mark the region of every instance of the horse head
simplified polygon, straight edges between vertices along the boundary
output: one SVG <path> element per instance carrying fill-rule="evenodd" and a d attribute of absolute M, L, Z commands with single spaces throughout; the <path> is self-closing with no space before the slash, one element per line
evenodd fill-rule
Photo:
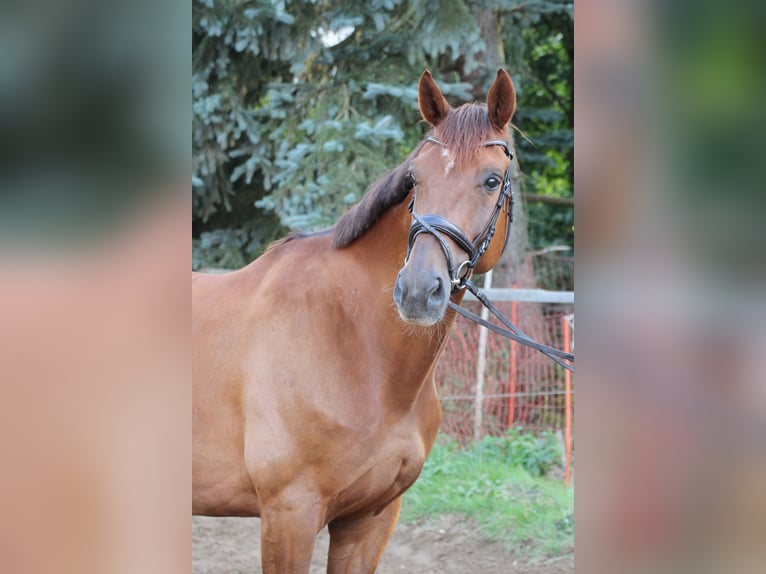
<path fill-rule="evenodd" d="M 398 274 L 394 289 L 394 298 L 400 317 L 408 323 L 429 326 L 442 321 L 451 295 L 460 290 L 472 273 L 484 273 L 496 264 L 504 249 L 509 231 L 511 206 L 510 171 L 512 157 L 509 142 L 508 124 L 515 110 L 515 91 L 509 73 L 500 69 L 488 93 L 486 105 L 466 104 L 457 108 L 451 107 L 428 71 L 422 74 L 418 87 L 418 104 L 422 116 L 433 128 L 417 155 L 410 161 L 406 184 L 413 189 L 409 205 L 412 218 L 405 264 Z"/>

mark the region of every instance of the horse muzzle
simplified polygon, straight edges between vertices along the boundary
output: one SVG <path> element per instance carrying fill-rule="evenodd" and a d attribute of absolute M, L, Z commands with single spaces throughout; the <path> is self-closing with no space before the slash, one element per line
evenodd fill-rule
<path fill-rule="evenodd" d="M 448 304 L 451 288 L 449 280 L 444 274 L 434 269 L 419 269 L 406 266 L 399 272 L 394 288 L 393 298 L 396 305 L 401 319 L 408 323 L 424 326 L 430 326 L 442 320 Z"/>

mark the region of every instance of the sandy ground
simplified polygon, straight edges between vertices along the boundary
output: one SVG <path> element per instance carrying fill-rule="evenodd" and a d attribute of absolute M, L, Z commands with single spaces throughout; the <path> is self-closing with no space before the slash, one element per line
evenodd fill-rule
<path fill-rule="evenodd" d="M 520 558 L 506 552 L 500 543 L 485 540 L 475 533 L 473 525 L 464 518 L 447 516 L 424 522 L 408 524 L 398 523 L 377 570 L 377 574 L 509 574 L 513 573 L 534 574 L 574 574 L 574 562 L 571 554 L 555 558 L 536 559 Z M 250 518 L 222 518 L 192 517 L 192 574 L 252 574 L 261 572 L 259 550 L 260 520 Z M 324 574 L 329 539 L 325 528 L 318 538 L 315 546 L 311 574 Z"/>

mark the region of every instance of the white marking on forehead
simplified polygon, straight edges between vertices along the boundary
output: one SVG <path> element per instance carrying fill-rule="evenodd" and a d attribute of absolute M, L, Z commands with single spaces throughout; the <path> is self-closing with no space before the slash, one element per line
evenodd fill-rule
<path fill-rule="evenodd" d="M 450 157 L 449 150 L 444 145 L 441 150 L 441 156 L 443 160 L 444 164 L 444 174 L 447 175 L 454 167 L 454 159 Z"/>

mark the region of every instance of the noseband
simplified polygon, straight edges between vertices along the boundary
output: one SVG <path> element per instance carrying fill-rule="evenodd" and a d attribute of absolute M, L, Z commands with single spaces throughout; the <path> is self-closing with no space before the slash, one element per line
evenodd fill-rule
<path fill-rule="evenodd" d="M 454 222 L 438 214 L 430 214 L 420 215 L 415 211 L 416 187 L 408 207 L 413 219 L 408 236 L 408 248 L 405 260 L 405 265 L 408 261 L 415 241 L 420 234 L 427 233 L 435 237 L 445 255 L 451 286 L 451 291 L 454 292 L 464 288 L 480 258 L 487 249 L 494 235 L 498 218 L 505 204 L 508 222 L 503 250 L 507 244 L 512 220 L 513 193 L 511 183 L 511 168 L 510 164 L 504 175 L 501 192 L 486 225 L 472 242 Z M 443 236 L 450 237 L 469 257 L 456 266 L 453 257 L 452 252 Z M 507 142 L 499 140 L 493 140 L 481 144 L 485 147 L 496 146 L 502 147 L 508 158 L 512 159 L 513 155 Z M 429 135 L 425 141 L 445 147 L 443 143 Z"/>

